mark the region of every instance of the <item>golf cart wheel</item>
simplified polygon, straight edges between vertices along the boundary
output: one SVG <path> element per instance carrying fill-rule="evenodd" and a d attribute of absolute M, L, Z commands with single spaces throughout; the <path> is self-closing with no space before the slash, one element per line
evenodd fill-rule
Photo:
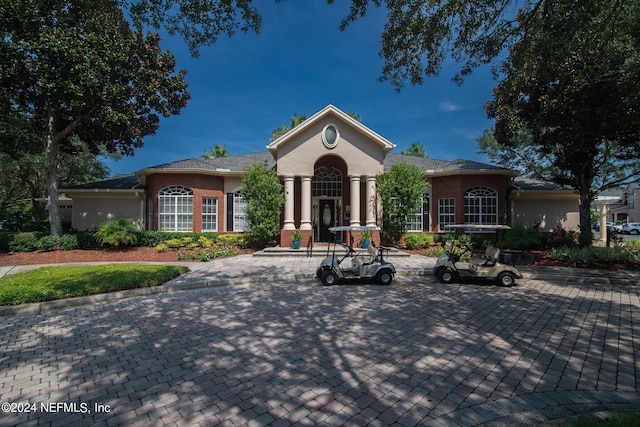
<path fill-rule="evenodd" d="M 511 273 L 507 272 L 503 272 L 498 275 L 498 279 L 497 280 L 499 285 L 506 287 L 514 286 L 515 282 L 515 276 Z"/>
<path fill-rule="evenodd" d="M 337 277 L 332 270 L 327 270 L 322 273 L 322 275 L 321 280 L 324 285 L 329 286 L 336 284 L 337 280 Z"/>
<path fill-rule="evenodd" d="M 452 283 L 454 279 L 454 275 L 452 271 L 450 269 L 446 268 L 442 268 L 442 269 L 438 271 L 437 276 L 440 282 L 443 283 L 447 284 Z"/>
<path fill-rule="evenodd" d="M 391 270 L 386 269 L 378 272 L 376 276 L 376 280 L 379 284 L 384 285 L 390 285 L 393 279 L 393 275 L 391 271 Z"/>
<path fill-rule="evenodd" d="M 639 233 L 640 232 L 636 229 L 631 229 L 629 232 L 629 234 L 634 235 L 638 235 Z"/>

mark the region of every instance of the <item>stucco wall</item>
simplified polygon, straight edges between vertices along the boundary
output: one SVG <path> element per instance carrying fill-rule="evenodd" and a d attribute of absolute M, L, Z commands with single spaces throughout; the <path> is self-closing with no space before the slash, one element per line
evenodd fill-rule
<path fill-rule="evenodd" d="M 110 219 L 120 217 L 131 218 L 138 224 L 141 229 L 144 227 L 144 211 L 143 207 L 144 199 L 133 196 L 106 196 L 102 195 L 98 198 L 94 197 L 90 197 L 74 196 L 73 201 L 72 228 L 78 231 L 83 231 L 97 229 L 104 222 Z"/>
<path fill-rule="evenodd" d="M 382 145 L 376 143 L 344 122 L 336 116 L 329 115 L 298 134 L 291 140 L 278 147 L 278 174 L 282 176 L 313 176 L 316 160 L 327 155 L 337 156 L 344 160 L 348 166 L 347 175 L 375 175 L 383 171 L 384 151 Z M 334 148 L 330 149 L 325 146 L 322 140 L 322 132 L 328 124 L 332 124 L 338 129 L 340 136 L 338 143 Z"/>
<path fill-rule="evenodd" d="M 559 225 L 565 229 L 578 229 L 579 225 L 579 205 L 577 200 L 528 199 L 524 199 L 515 197 L 512 202 L 512 225 L 519 224 L 529 228 L 539 223 L 540 231 L 550 231 L 554 229 Z"/>

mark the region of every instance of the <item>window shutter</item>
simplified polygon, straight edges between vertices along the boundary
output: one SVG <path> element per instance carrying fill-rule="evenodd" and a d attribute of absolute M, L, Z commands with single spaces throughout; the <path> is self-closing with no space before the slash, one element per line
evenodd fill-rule
<path fill-rule="evenodd" d="M 227 231 L 234 231 L 234 193 L 227 193 L 226 214 L 227 212 Z"/>
<path fill-rule="evenodd" d="M 424 199 L 423 208 L 422 223 L 423 221 L 422 227 L 422 231 L 425 232 L 429 232 L 430 230 L 429 218 L 430 216 L 430 208 L 429 197 L 425 197 Z"/>

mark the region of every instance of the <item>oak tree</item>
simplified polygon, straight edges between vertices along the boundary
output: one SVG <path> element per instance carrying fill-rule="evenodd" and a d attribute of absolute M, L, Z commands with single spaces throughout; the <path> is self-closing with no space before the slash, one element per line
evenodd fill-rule
<path fill-rule="evenodd" d="M 144 137 L 156 133 L 161 117 L 179 113 L 190 97 L 183 71 L 176 72 L 174 56 L 159 49 L 159 34 L 132 30 L 123 15 L 118 0 L 53 0 L 49 1 L 5 0 L 0 5 L 0 58 L 0 121 L 11 124 L 28 122 L 27 130 L 41 138 L 28 138 L 39 142 L 29 148 L 34 152 L 45 152 L 51 234 L 62 234 L 58 205 L 58 177 L 60 152 L 74 152 L 75 146 L 70 142 L 73 137 L 83 140 L 90 152 L 97 154 L 103 147 L 107 152 L 130 155 L 143 144 Z M 8 126 L 0 136 L 0 149 L 5 152 L 16 149 L 16 141 L 20 141 L 24 126 Z"/>

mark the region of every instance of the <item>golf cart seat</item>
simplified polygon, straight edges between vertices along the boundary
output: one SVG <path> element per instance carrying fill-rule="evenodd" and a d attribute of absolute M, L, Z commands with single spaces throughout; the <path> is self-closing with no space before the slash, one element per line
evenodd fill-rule
<path fill-rule="evenodd" d="M 480 258 L 475 258 L 470 261 L 477 266 L 488 266 L 486 267 L 494 266 L 499 259 L 500 255 L 500 249 L 493 246 L 488 246 L 485 251 L 484 257 Z"/>
<path fill-rule="evenodd" d="M 372 241 L 372 244 L 368 247 L 367 251 L 367 255 L 357 256 L 352 259 L 352 269 L 359 271 L 360 266 L 370 264 L 375 261 L 377 254 L 377 250 L 375 246 Z"/>

